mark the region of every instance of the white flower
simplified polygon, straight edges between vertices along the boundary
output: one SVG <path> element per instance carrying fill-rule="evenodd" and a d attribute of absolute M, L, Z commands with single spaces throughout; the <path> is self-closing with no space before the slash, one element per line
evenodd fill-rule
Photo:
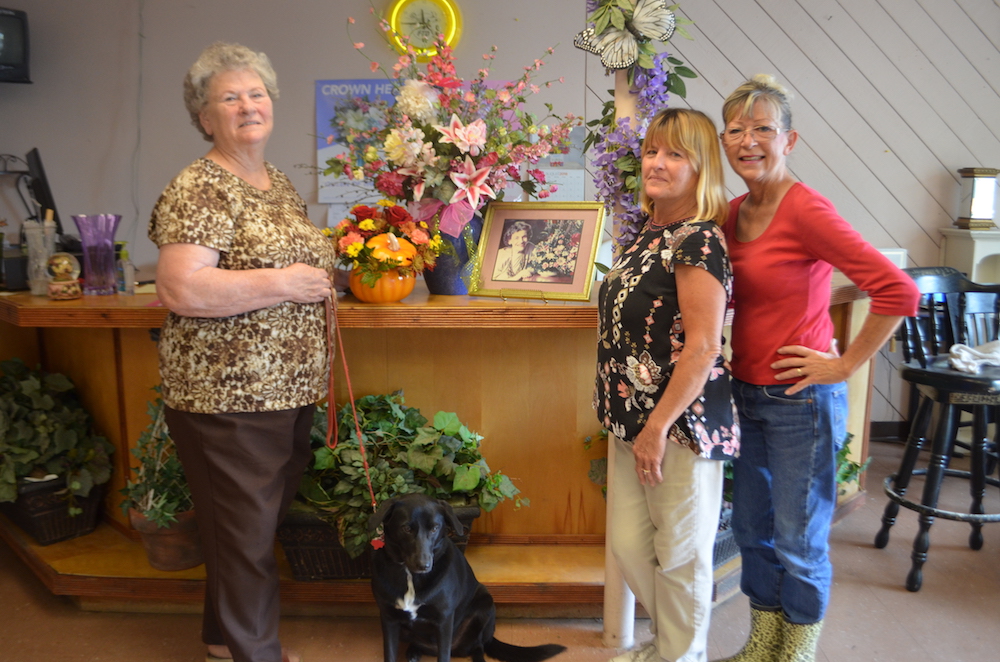
<path fill-rule="evenodd" d="M 392 129 L 386 138 L 383 148 L 388 159 L 397 164 L 406 167 L 412 167 L 417 163 L 418 159 L 424 151 L 423 132 L 419 129 L 411 127 L 407 122 L 402 129 Z"/>
<path fill-rule="evenodd" d="M 427 124 L 436 118 L 438 107 L 438 93 L 427 83 L 413 79 L 408 79 L 405 83 L 396 100 L 397 108 L 412 119 Z"/>

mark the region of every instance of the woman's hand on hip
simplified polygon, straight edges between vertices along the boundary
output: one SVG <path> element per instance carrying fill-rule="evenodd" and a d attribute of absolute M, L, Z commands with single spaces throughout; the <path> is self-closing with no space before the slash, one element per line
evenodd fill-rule
<path fill-rule="evenodd" d="M 777 350 L 779 354 L 787 354 L 792 356 L 773 362 L 770 367 L 778 371 L 774 378 L 781 380 L 801 378 L 784 392 L 788 395 L 792 395 L 813 384 L 835 384 L 845 381 L 851 373 L 838 353 L 835 338 L 831 343 L 831 352 L 822 352 L 798 345 L 783 346 Z"/>
<path fill-rule="evenodd" d="M 663 459 L 665 452 L 666 436 L 663 430 L 652 424 L 647 424 L 640 432 L 633 443 L 633 452 L 636 464 L 635 468 L 640 484 L 652 486 L 658 484 L 663 480 L 661 470 Z"/>

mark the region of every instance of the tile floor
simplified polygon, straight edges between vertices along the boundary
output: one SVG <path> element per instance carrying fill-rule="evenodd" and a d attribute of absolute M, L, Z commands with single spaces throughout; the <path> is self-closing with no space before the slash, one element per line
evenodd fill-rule
<path fill-rule="evenodd" d="M 976 553 L 967 547 L 968 525 L 939 519 L 932 528 L 930 558 L 925 567 L 923 590 L 915 594 L 904 589 L 912 540 L 916 530 L 916 513 L 903 510 L 887 549 L 875 550 L 872 545 L 886 499 L 881 492 L 882 478 L 897 467 L 902 445 L 874 443 L 866 503 L 834 528 L 831 544 L 836 573 L 833 596 L 817 659 L 821 662 L 968 662 L 1000 659 L 995 628 L 1000 621 L 1000 525 L 986 526 L 984 548 Z M 68 599 L 51 596 L 30 571 L 6 546 L 0 543 L 0 662 L 192 662 L 204 659 L 198 636 L 200 617 L 192 614 L 100 613 L 81 611 Z M 381 659 L 379 626 L 375 618 L 316 616 L 288 616 L 282 619 L 282 640 L 305 655 L 306 662 L 375 661 Z M 498 638 L 517 644 L 561 643 L 570 649 L 555 660 L 567 662 L 607 661 L 616 651 L 602 647 L 602 625 L 599 619 L 503 619 L 498 626 Z M 748 625 L 747 599 L 740 595 L 715 608 L 708 651 L 712 659 L 733 653 L 744 642 Z M 965 481 L 947 480 L 941 506 L 964 509 L 967 491 Z M 998 489 L 989 488 L 986 512 L 1000 512 Z M 638 641 L 649 638 L 647 623 L 641 620 L 635 629 Z"/>

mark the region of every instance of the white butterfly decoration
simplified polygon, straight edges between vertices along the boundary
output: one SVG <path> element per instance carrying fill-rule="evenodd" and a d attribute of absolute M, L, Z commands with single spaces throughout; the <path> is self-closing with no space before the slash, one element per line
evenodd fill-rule
<path fill-rule="evenodd" d="M 637 0 L 631 19 L 625 19 L 624 29 L 619 29 L 610 24 L 601 35 L 596 35 L 593 26 L 578 33 L 574 39 L 574 46 L 600 56 L 602 64 L 608 69 L 624 69 L 634 65 L 638 58 L 640 41 L 658 40 L 665 43 L 674 32 L 676 21 L 674 13 L 667 8 L 666 0 Z"/>

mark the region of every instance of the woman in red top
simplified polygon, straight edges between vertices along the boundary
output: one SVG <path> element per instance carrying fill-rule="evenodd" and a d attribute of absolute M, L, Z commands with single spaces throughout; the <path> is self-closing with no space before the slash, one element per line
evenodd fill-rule
<path fill-rule="evenodd" d="M 752 627 L 749 641 L 731 662 L 813 661 L 833 576 L 828 556 L 829 527 L 836 503 L 835 458 L 846 437 L 847 379 L 887 341 L 903 317 L 914 313 L 919 295 L 911 279 L 862 238 L 818 192 L 793 179 L 785 161 L 797 143 L 786 92 L 770 75 L 759 75 L 737 88 L 724 103 L 722 145 L 730 164 L 750 191 L 732 201 L 724 229 L 734 270 L 733 385 L 742 434 L 740 456 L 734 463 L 734 534 L 742 553 L 742 588 L 751 600 Z M 871 308 L 860 332 L 841 357 L 833 344 L 833 325 L 828 313 L 833 268 L 840 270 L 871 297 Z"/>

